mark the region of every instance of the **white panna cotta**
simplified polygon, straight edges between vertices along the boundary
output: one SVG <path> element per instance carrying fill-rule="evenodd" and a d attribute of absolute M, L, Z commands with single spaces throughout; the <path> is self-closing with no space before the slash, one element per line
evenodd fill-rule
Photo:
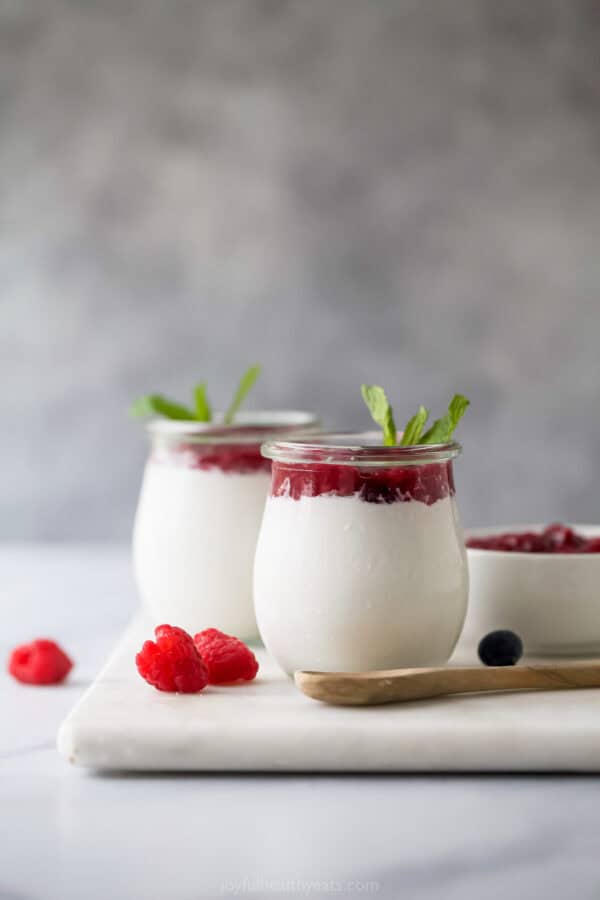
<path fill-rule="evenodd" d="M 152 452 L 146 465 L 134 528 L 133 549 L 135 575 L 141 596 L 155 623 L 167 623 L 180 626 L 193 633 L 212 626 L 247 640 L 258 636 L 252 600 L 252 572 L 255 547 L 270 481 L 270 462 L 260 456 L 260 441 L 269 435 L 307 427 L 316 420 L 311 416 L 302 413 L 280 414 L 253 414 L 246 425 L 242 413 L 236 426 L 209 426 L 186 422 L 158 422 L 151 425 Z"/>
<path fill-rule="evenodd" d="M 334 444 L 325 455 L 321 444 L 273 442 L 264 451 L 273 457 L 273 491 L 267 502 L 256 554 L 254 578 L 255 610 L 263 642 L 285 671 L 291 674 L 298 669 L 346 671 L 437 665 L 447 661 L 458 639 L 467 610 L 468 578 L 465 549 L 454 496 L 451 459 L 460 451 L 458 446 L 419 448 L 346 447 Z"/>
<path fill-rule="evenodd" d="M 217 469 L 206 471 L 150 461 L 146 465 L 134 531 L 134 563 L 139 590 L 156 622 L 165 620 L 192 632 L 211 626 L 248 639 L 257 636 L 251 596 L 251 574 L 256 541 L 270 479 L 268 472 L 240 474 L 225 473 Z"/>

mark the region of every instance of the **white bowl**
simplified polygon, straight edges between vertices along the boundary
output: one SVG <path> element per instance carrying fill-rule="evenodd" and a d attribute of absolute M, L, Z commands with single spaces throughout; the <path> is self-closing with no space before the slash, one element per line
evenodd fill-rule
<path fill-rule="evenodd" d="M 470 580 L 469 606 L 460 642 L 463 648 L 472 647 L 488 632 L 502 628 L 514 630 L 522 638 L 526 654 L 536 656 L 586 656 L 600 655 L 600 554 L 552 554 L 513 552 L 467 548 Z M 520 525 L 466 530 L 465 538 L 479 537 L 508 532 L 539 531 L 545 526 Z M 571 525 L 577 531 L 588 537 L 600 536 L 600 526 Z"/>

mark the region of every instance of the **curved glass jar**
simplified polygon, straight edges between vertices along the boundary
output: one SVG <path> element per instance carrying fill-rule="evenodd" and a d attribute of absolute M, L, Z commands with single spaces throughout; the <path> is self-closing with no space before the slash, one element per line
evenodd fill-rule
<path fill-rule="evenodd" d="M 256 552 L 254 578 L 255 609 L 259 630 L 266 647 L 290 675 L 296 670 L 350 671 L 440 665 L 448 660 L 460 634 L 467 609 L 468 576 L 465 546 L 456 506 L 452 462 L 462 449 L 455 443 L 409 447 L 382 447 L 380 434 L 323 435 L 298 441 L 269 441 L 263 447 L 264 456 L 273 461 L 271 494 L 267 501 Z"/>
<path fill-rule="evenodd" d="M 271 476 L 271 463 L 261 455 L 260 445 L 266 438 L 317 429 L 318 421 L 312 414 L 303 412 L 239 413 L 234 424 L 228 426 L 216 421 L 208 424 L 184 421 L 156 420 L 148 425 L 151 448 L 144 475 L 134 528 L 133 543 L 134 571 L 142 600 L 156 623 L 163 622 L 180 626 L 193 633 L 208 627 L 215 627 L 244 639 L 253 639 L 257 634 L 252 599 L 252 570 L 255 547 Z"/>

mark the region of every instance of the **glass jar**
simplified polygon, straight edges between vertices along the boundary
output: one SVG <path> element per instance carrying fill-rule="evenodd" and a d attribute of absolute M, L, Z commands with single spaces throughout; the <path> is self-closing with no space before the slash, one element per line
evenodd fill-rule
<path fill-rule="evenodd" d="M 456 506 L 452 462 L 462 449 L 457 443 L 411 447 L 381 447 L 381 434 L 324 435 L 293 441 L 270 440 L 263 447 L 264 456 L 273 461 L 271 493 L 267 501 L 256 553 L 254 579 L 255 610 L 260 634 L 268 650 L 289 675 L 296 670 L 351 671 L 440 665 L 448 660 L 460 634 L 467 609 L 468 576 L 465 546 Z"/>
<path fill-rule="evenodd" d="M 155 622 L 178 625 L 193 633 L 208 627 L 215 627 L 244 639 L 256 638 L 257 632 L 252 600 L 252 570 L 255 547 L 270 480 L 271 462 L 260 454 L 260 445 L 266 438 L 317 429 L 318 421 L 314 415 L 304 412 L 238 413 L 235 424 L 227 426 L 217 421 L 210 423 L 164 420 L 153 420 L 148 427 L 152 448 L 145 469 L 134 528 L 133 549 L 135 576 L 142 600 Z"/>

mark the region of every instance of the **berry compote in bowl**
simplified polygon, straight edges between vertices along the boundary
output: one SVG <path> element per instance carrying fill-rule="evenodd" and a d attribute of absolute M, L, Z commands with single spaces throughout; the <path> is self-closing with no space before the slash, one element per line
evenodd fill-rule
<path fill-rule="evenodd" d="M 271 462 L 260 454 L 261 443 L 271 436 L 283 436 L 315 430 L 319 420 L 309 412 L 272 412 L 238 413 L 234 424 L 225 425 L 218 414 L 211 423 L 155 419 L 147 427 L 152 448 L 145 469 L 134 529 L 133 550 L 136 579 L 144 604 L 156 622 L 171 622 L 192 632 L 212 626 L 245 639 L 257 637 L 252 598 L 252 570 L 255 547 L 271 477 Z"/>
<path fill-rule="evenodd" d="M 256 555 L 254 577 L 255 608 L 260 634 L 268 650 L 289 675 L 298 670 L 352 671 L 442 664 L 450 657 L 464 622 L 468 593 L 468 576 L 464 540 L 458 517 L 452 466 L 461 448 L 456 442 L 416 446 L 380 446 L 380 434 L 319 435 L 295 441 L 267 441 L 262 452 L 273 462 L 271 492 L 266 504 Z"/>
<path fill-rule="evenodd" d="M 469 609 L 461 639 L 461 649 L 475 646 L 485 633 L 501 628 L 515 631 L 522 639 L 526 654 L 532 656 L 580 656 L 600 654 L 600 526 L 554 524 L 548 526 L 525 525 L 467 530 L 467 550 L 471 583 Z"/>

